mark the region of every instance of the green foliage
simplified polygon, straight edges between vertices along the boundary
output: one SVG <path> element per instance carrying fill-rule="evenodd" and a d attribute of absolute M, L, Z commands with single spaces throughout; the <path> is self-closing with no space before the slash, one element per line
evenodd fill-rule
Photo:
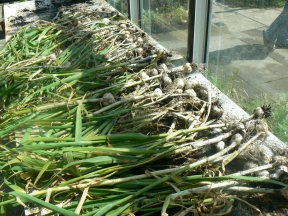
<path fill-rule="evenodd" d="M 283 7 L 285 4 L 285 0 L 224 0 L 216 0 L 216 2 L 222 3 L 227 5 L 231 7 L 241 7 L 258 8 L 277 7 Z"/>

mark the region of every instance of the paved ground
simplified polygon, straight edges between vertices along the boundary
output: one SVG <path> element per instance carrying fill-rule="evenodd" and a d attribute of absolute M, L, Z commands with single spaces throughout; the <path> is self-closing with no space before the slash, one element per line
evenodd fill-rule
<path fill-rule="evenodd" d="M 264 93 L 272 99 L 276 100 L 279 93 L 288 93 L 288 49 L 277 49 L 270 54 L 263 45 L 262 30 L 266 30 L 269 26 L 281 12 L 283 8 L 275 9 L 251 9 L 231 8 L 215 3 L 213 6 L 213 11 L 210 53 L 210 65 L 211 73 L 225 78 L 229 80 L 236 79 L 242 86 L 242 90 L 247 92 L 250 97 Z"/>

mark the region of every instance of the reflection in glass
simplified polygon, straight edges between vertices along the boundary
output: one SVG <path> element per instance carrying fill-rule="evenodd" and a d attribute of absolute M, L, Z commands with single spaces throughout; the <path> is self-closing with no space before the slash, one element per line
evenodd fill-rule
<path fill-rule="evenodd" d="M 251 113 L 255 107 L 267 103 L 271 104 L 275 114 L 275 118 L 270 129 L 273 133 L 287 143 L 288 143 L 288 74 L 288 50 L 287 46 L 288 32 L 288 5 L 287 0 L 261 0 L 257 1 L 227 0 L 216 0 L 213 4 L 211 30 L 208 76 L 212 82 L 239 105 Z"/>
<path fill-rule="evenodd" d="M 128 0 L 108 0 L 106 1 L 110 4 L 121 13 L 125 16 L 128 17 Z"/>
<path fill-rule="evenodd" d="M 141 23 L 143 30 L 148 33 L 161 44 L 167 48 L 171 50 L 176 51 L 181 54 L 185 56 L 187 52 L 187 40 L 188 18 L 188 0 L 141 0 L 142 7 L 141 8 L 142 16 Z"/>

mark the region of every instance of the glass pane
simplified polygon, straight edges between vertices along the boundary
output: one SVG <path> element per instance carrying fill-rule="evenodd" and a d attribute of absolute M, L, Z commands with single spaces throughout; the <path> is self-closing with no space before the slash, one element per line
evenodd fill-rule
<path fill-rule="evenodd" d="M 188 0 L 142 0 L 143 9 L 142 10 L 142 21 L 141 19 L 142 28 L 148 33 L 163 46 L 171 50 L 176 51 L 182 55 L 186 56 L 187 52 L 187 40 L 188 18 Z"/>
<path fill-rule="evenodd" d="M 128 17 L 128 0 L 108 0 L 106 1 L 110 4 L 121 13 L 125 16 Z"/>
<path fill-rule="evenodd" d="M 260 0 L 256 1 L 236 0 L 216 0 L 213 4 L 210 45 L 209 66 L 208 75 L 211 81 L 232 99 L 250 113 L 257 106 L 261 106 L 266 103 L 271 104 L 274 111 L 274 119 L 270 117 L 270 129 L 274 134 L 287 143 L 288 143 L 288 58 L 288 0 Z"/>

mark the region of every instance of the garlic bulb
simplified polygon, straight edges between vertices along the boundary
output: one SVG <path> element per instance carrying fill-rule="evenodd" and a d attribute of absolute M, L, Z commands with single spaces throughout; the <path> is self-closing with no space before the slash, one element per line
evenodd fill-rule
<path fill-rule="evenodd" d="M 268 127 L 267 123 L 263 120 L 259 119 L 260 120 L 256 120 L 255 125 L 257 133 L 264 133 L 265 137 L 267 135 L 268 131 Z"/>
<path fill-rule="evenodd" d="M 185 89 L 195 89 L 199 84 L 199 83 L 196 79 L 188 78 L 186 81 L 185 85 Z"/>
<path fill-rule="evenodd" d="M 181 89 L 177 89 L 173 92 L 177 94 L 182 94 L 183 92 L 183 90 Z"/>
<path fill-rule="evenodd" d="M 223 109 L 217 105 L 216 106 L 215 104 L 211 106 L 211 116 L 215 117 L 219 117 L 222 116 L 223 112 Z M 242 123 L 243 127 L 244 127 L 244 126 Z"/>
<path fill-rule="evenodd" d="M 261 107 L 257 107 L 256 109 L 255 107 L 254 113 L 254 117 L 257 118 L 262 118 L 266 115 L 265 114 L 262 108 Z"/>
<path fill-rule="evenodd" d="M 190 95 L 189 96 L 193 98 L 197 96 L 196 92 L 192 89 L 188 89 L 183 92 Z"/>
<path fill-rule="evenodd" d="M 123 23 L 119 25 L 121 28 L 126 29 L 127 28 L 126 24 Z"/>
<path fill-rule="evenodd" d="M 126 39 L 126 41 L 124 42 L 129 43 L 133 43 L 134 39 L 133 41 L 133 38 L 128 35 L 125 35 Z M 136 44 L 135 46 L 134 50 L 136 48 Z M 129 48 L 129 47 L 128 46 L 128 48 Z"/>
<path fill-rule="evenodd" d="M 113 95 L 109 92 L 108 92 L 104 94 L 102 98 L 101 102 L 103 106 L 108 106 L 114 103 L 115 103 L 115 99 Z"/>
<path fill-rule="evenodd" d="M 166 64 L 162 63 L 164 64 L 161 64 L 158 66 L 160 70 L 161 69 L 165 71 L 163 72 L 168 72 L 168 68 Z"/>
<path fill-rule="evenodd" d="M 207 98 L 208 97 L 208 93 L 206 89 L 200 88 L 199 91 L 198 91 L 201 98 Z"/>
<path fill-rule="evenodd" d="M 187 73 L 191 73 L 193 70 L 190 63 L 187 63 L 183 65 L 183 70 Z"/>
<path fill-rule="evenodd" d="M 184 88 L 185 84 L 185 82 L 183 78 L 177 78 L 174 82 L 174 87 L 178 88 L 176 89 L 180 89 Z"/>
<path fill-rule="evenodd" d="M 172 84 L 172 79 L 167 75 L 169 74 L 163 74 L 162 76 L 162 80 L 165 86 Z"/>
<path fill-rule="evenodd" d="M 138 37 L 137 39 L 137 43 L 140 44 L 142 44 L 144 41 L 142 37 Z"/>
<path fill-rule="evenodd" d="M 242 135 L 241 135 L 237 133 L 238 134 L 233 135 L 231 139 L 231 142 L 237 142 L 235 143 L 240 144 L 241 143 L 243 139 Z"/>
<path fill-rule="evenodd" d="M 150 71 L 150 75 L 153 76 L 159 75 L 158 74 L 158 70 L 154 68 Z"/>
<path fill-rule="evenodd" d="M 129 45 L 128 48 L 128 49 L 133 50 L 137 48 L 137 45 L 133 43 L 134 44 Z"/>
<path fill-rule="evenodd" d="M 146 72 L 140 72 L 140 74 L 139 74 L 142 80 L 143 79 L 148 79 L 149 77 Z"/>
<path fill-rule="evenodd" d="M 258 177 L 266 179 L 269 178 L 270 174 L 267 170 L 264 170 L 256 172 L 256 174 Z"/>
<path fill-rule="evenodd" d="M 158 97 L 162 96 L 163 94 L 162 90 L 160 88 L 156 88 L 153 92 L 153 96 Z"/>
<path fill-rule="evenodd" d="M 103 18 L 102 22 L 107 25 L 110 23 L 110 19 L 106 18 Z"/>
<path fill-rule="evenodd" d="M 140 47 L 135 49 L 136 53 L 140 56 L 142 56 L 143 52 L 143 48 Z"/>
<path fill-rule="evenodd" d="M 225 142 L 221 141 L 216 144 L 216 149 L 218 152 L 223 150 L 225 147 Z"/>

